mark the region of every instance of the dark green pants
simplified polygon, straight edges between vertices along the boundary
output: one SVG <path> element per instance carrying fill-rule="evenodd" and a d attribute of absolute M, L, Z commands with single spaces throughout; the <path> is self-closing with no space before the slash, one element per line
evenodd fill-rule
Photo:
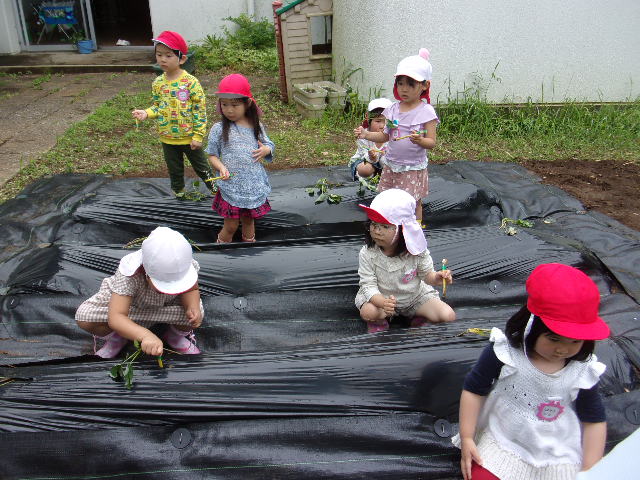
<path fill-rule="evenodd" d="M 183 154 L 187 157 L 197 175 L 203 180 L 208 188 L 211 189 L 211 182 L 206 182 L 206 180 L 213 177 L 213 170 L 202 148 L 193 150 L 191 149 L 190 145 L 175 145 L 162 143 L 164 158 L 168 168 L 170 178 L 171 188 L 175 193 L 181 192 L 185 188 L 184 175 L 184 165 Z"/>

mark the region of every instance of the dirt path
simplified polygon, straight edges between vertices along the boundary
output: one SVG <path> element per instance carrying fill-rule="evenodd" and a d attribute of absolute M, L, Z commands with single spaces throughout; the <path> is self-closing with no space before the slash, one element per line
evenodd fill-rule
<path fill-rule="evenodd" d="M 133 93 L 148 90 L 152 76 L 148 73 L 85 73 L 81 74 L 55 75 L 48 77 L 41 75 L 25 75 L 1 77 L 0 82 L 0 186 L 18 172 L 22 164 L 49 150 L 55 145 L 57 137 L 62 134 L 73 124 L 84 119 L 100 105 L 123 90 Z"/>

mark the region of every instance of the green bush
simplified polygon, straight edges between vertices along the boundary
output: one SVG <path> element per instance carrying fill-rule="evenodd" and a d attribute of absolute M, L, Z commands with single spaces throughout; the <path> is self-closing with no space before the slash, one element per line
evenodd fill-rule
<path fill-rule="evenodd" d="M 203 40 L 201 45 L 196 45 L 193 49 L 198 67 L 206 70 L 217 71 L 225 67 L 234 70 L 241 71 L 245 73 L 278 73 L 278 57 L 275 45 L 275 34 L 274 27 L 265 19 L 257 22 L 250 19 L 248 15 L 244 14 L 238 17 L 229 17 L 224 19 L 232 22 L 238 26 L 237 30 L 232 33 L 228 28 L 224 28 L 225 38 L 209 35 Z"/>

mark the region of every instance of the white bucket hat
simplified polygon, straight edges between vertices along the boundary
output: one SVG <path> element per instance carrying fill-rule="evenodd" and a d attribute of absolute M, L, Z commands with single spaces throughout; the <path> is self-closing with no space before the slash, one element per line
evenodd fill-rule
<path fill-rule="evenodd" d="M 383 109 L 390 107 L 393 103 L 392 101 L 386 98 L 377 98 L 370 101 L 367 108 L 367 111 L 370 112 L 376 109 L 382 108 Z"/>
<path fill-rule="evenodd" d="M 178 232 L 167 227 L 156 227 L 143 242 L 141 249 L 122 258 L 119 265 L 119 269 L 124 276 L 132 276 L 138 269 L 142 265 L 155 288 L 162 293 L 174 295 L 186 292 L 194 286 L 198 279 L 198 274 L 192 263 L 192 248 L 188 241 Z"/>
<path fill-rule="evenodd" d="M 427 241 L 421 228 L 416 219 L 415 213 L 416 205 L 416 200 L 409 194 L 403 190 L 399 189 L 390 189 L 382 192 L 376 196 L 369 207 L 361 204 L 359 206 L 365 210 L 369 219 L 378 223 L 389 224 L 403 227 L 403 235 L 407 249 L 412 255 L 419 255 L 427 249 Z"/>
<path fill-rule="evenodd" d="M 403 59 L 398 63 L 395 75 L 396 77 L 402 75 L 407 76 L 419 82 L 422 82 L 427 80 L 431 80 L 432 74 L 432 67 L 428 60 L 430 55 L 429 51 L 425 48 L 421 48 L 418 55 L 409 56 Z"/>

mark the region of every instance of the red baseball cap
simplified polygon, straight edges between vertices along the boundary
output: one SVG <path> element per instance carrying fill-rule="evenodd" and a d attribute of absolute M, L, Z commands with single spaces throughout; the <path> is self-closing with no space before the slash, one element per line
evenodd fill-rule
<path fill-rule="evenodd" d="M 533 270 L 526 282 L 526 289 L 528 294 L 527 307 L 529 311 L 540 318 L 546 326 L 556 334 L 570 338 L 584 340 L 600 340 L 606 338 L 610 335 L 610 329 L 604 321 L 598 315 L 600 296 L 597 286 L 588 276 L 576 268 L 557 263 L 541 264 Z"/>
<path fill-rule="evenodd" d="M 188 46 L 186 42 L 183 37 L 179 34 L 175 32 L 171 31 L 164 31 L 156 38 L 152 39 L 153 42 L 163 44 L 169 48 L 173 50 L 179 51 L 182 55 L 186 55 L 188 52 Z"/>
<path fill-rule="evenodd" d="M 230 74 L 222 79 L 219 84 L 217 91 L 214 94 L 220 98 L 251 98 L 256 105 L 259 115 L 261 115 L 262 111 L 257 104 L 251 93 L 251 86 L 247 78 L 240 74 Z M 218 107 L 219 113 L 221 113 L 220 109 Z"/>

